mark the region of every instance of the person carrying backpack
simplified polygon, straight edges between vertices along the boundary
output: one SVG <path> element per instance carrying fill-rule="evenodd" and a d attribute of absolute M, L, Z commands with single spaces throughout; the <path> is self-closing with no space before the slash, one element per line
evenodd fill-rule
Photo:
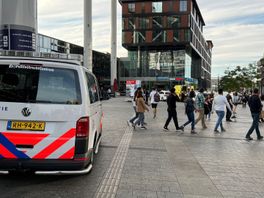
<path fill-rule="evenodd" d="M 204 108 L 205 98 L 203 92 L 204 94 L 204 90 L 205 89 L 201 88 L 195 99 L 196 107 L 197 110 L 199 114 L 197 119 L 195 120 L 195 124 L 196 124 L 200 121 L 201 121 L 203 129 L 206 129 L 207 127 L 205 123 L 204 114 Z"/>
<path fill-rule="evenodd" d="M 155 119 L 157 114 L 157 106 L 160 100 L 160 96 L 156 88 L 152 88 L 152 90 L 150 94 L 151 105 L 153 110 L 153 119 Z"/>

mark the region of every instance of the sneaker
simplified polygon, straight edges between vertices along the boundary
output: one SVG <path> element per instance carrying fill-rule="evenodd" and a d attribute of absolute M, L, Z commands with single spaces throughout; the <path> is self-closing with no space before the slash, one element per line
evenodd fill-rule
<path fill-rule="evenodd" d="M 234 122 L 231 120 L 226 120 L 226 122 Z"/>
<path fill-rule="evenodd" d="M 178 130 L 184 131 L 184 127 L 180 126 L 182 127 L 176 128 L 176 131 L 180 131 Z"/>
<path fill-rule="evenodd" d="M 251 141 L 249 140 L 253 140 L 253 138 L 249 136 L 250 137 L 246 137 L 246 140 Z"/>
<path fill-rule="evenodd" d="M 140 129 L 144 129 L 146 130 L 148 129 L 144 126 L 141 126 Z"/>
<path fill-rule="evenodd" d="M 216 133 L 220 133 L 220 131 L 218 131 L 217 129 L 213 131 Z"/>
<path fill-rule="evenodd" d="M 203 129 L 207 129 L 207 126 L 204 126 Z"/>
<path fill-rule="evenodd" d="M 191 134 L 196 134 L 198 133 L 193 130 L 191 130 Z"/>
<path fill-rule="evenodd" d="M 227 131 L 223 128 L 222 130 L 221 128 L 221 132 L 225 132 Z"/>
<path fill-rule="evenodd" d="M 234 116 L 230 117 L 232 118 L 236 118 L 235 114 Z"/>
<path fill-rule="evenodd" d="M 163 127 L 164 132 L 165 131 L 169 131 L 169 130 L 167 127 Z"/>
<path fill-rule="evenodd" d="M 261 140 L 263 139 L 263 136 L 260 136 L 256 139 Z"/>
<path fill-rule="evenodd" d="M 128 126 L 132 126 L 132 122 L 129 121 L 131 120 L 127 120 L 127 124 Z"/>

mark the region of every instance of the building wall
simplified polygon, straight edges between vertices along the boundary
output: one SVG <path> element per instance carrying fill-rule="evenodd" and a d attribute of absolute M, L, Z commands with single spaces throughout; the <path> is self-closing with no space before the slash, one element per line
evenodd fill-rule
<path fill-rule="evenodd" d="M 131 53 L 128 54 L 144 54 L 144 51 L 154 51 L 162 53 L 167 50 L 172 51 L 181 50 L 185 50 L 185 54 L 191 57 L 192 61 L 191 66 L 191 77 L 199 80 L 199 86 L 210 87 L 211 71 L 212 44 L 210 46 L 203 36 L 203 27 L 205 24 L 196 1 L 197 0 L 186 0 L 184 4 L 180 3 L 184 1 L 174 0 L 153 1 L 121 0 L 122 7 L 122 13 L 123 27 L 122 31 L 123 37 L 122 42 L 123 46 Z M 151 77 L 151 76 L 146 69 L 141 69 L 137 77 L 147 76 L 144 77 Z M 138 67 L 144 68 L 143 62 L 144 57 L 142 56 L 137 61 Z M 170 71 L 172 71 L 179 66 L 171 64 Z M 135 61 L 134 56 L 129 58 L 131 58 L 131 62 Z M 171 76 L 171 73 L 165 75 Z M 184 72 L 181 77 L 184 77 Z"/>
<path fill-rule="evenodd" d="M 38 36 L 37 51 L 42 52 L 52 53 L 73 54 L 79 54 L 83 55 L 83 47 L 58 39 L 44 35 L 38 33 L 37 38 Z M 97 78 L 100 85 L 106 87 L 110 87 L 110 71 L 111 67 L 110 60 L 110 54 L 108 53 L 102 53 L 97 51 L 93 51 L 93 72 Z M 118 68 L 119 66 L 119 59 L 118 57 L 117 62 Z"/>

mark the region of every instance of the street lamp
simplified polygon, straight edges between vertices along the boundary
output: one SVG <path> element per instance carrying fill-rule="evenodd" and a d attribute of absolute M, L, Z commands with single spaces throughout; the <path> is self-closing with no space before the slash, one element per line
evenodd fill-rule
<path fill-rule="evenodd" d="M 84 0 L 84 53 L 84 67 L 88 68 L 90 72 L 91 71 L 92 72 L 92 34 L 92 0 Z"/>

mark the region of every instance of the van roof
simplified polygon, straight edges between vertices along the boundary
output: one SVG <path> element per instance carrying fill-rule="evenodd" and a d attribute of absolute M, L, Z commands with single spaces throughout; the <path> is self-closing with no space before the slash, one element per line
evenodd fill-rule
<path fill-rule="evenodd" d="M 24 60 L 31 61 L 48 62 L 52 62 L 63 63 L 67 64 L 78 65 L 76 66 L 82 65 L 83 59 L 82 55 L 74 54 L 68 54 L 50 53 L 34 52 L 14 51 L 10 51 L 0 50 L 0 60 Z"/>

